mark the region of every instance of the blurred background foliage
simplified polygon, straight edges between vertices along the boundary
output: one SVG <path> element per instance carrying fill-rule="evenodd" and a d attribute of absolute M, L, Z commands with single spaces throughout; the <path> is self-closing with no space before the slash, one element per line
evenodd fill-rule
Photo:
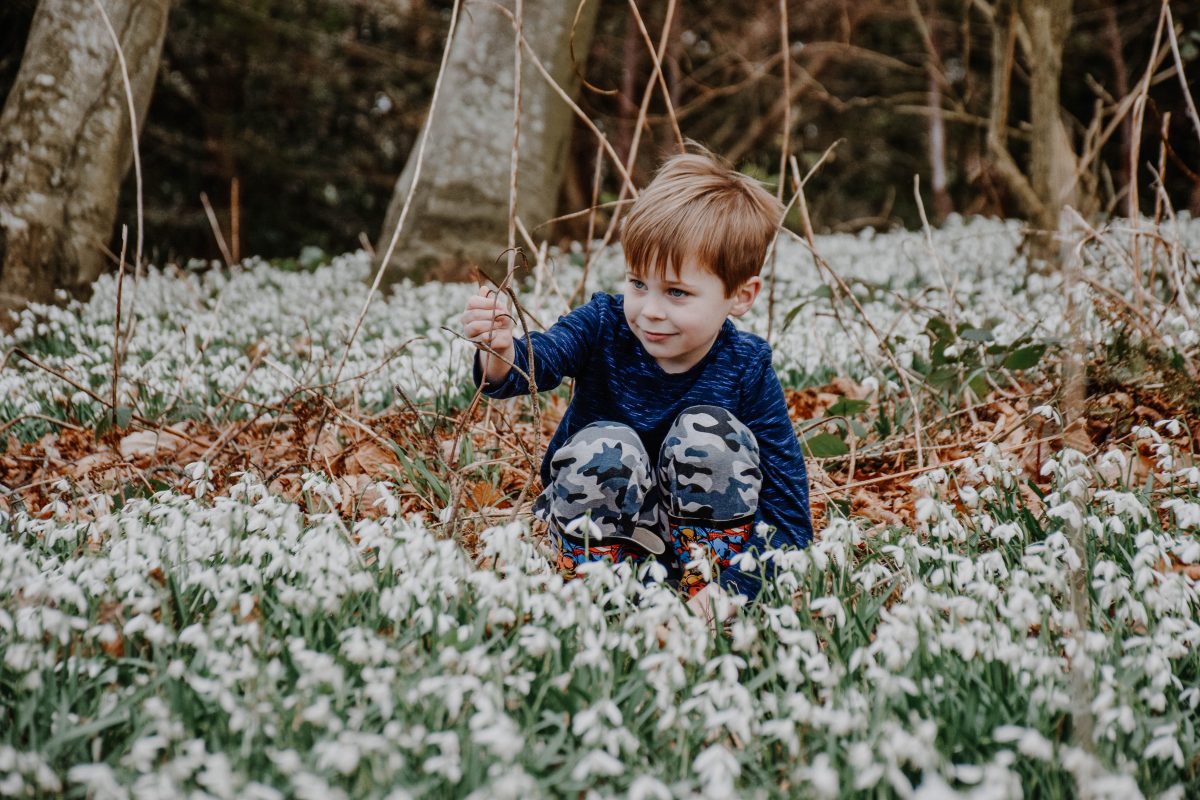
<path fill-rule="evenodd" d="M 449 0 L 179 0 L 172 9 L 159 78 L 140 142 L 145 176 L 148 257 L 155 263 L 220 255 L 200 198 L 205 192 L 227 237 L 231 234 L 232 184 L 237 179 L 240 253 L 292 257 L 306 245 L 341 253 L 377 237 L 393 187 L 418 134 L 431 95 L 452 4 Z M 807 188 L 816 231 L 919 225 L 912 175 L 920 174 L 924 202 L 932 219 L 948 212 L 1010 216 L 1017 210 L 988 163 L 985 141 L 991 66 L 990 4 L 976 0 L 795 0 L 787 3 L 791 102 L 789 148 L 806 170 L 837 140 L 843 139 Z M 779 3 L 680 0 L 667 49 L 666 79 L 682 132 L 771 184 L 778 179 L 785 104 Z M 1158 0 L 1077 0 L 1065 55 L 1062 104 L 1077 142 L 1101 105 L 1128 92 L 1145 70 L 1159 9 Z M 579 103 L 625 155 L 652 64 L 626 1 L 591 0 L 602 4 Z M 1176 76 L 1152 87 L 1142 132 L 1124 128 L 1102 150 L 1101 200 L 1123 214 L 1129 144 L 1141 135 L 1141 163 L 1159 163 L 1163 117 L 1170 113 L 1165 184 L 1174 207 L 1200 214 L 1200 139 L 1189 120 Z M 595 138 L 578 124 L 559 203 L 563 214 L 591 205 L 597 150 Z M 0 5 L 0 101 L 13 83 L 36 2 L 9 0 Z M 663 98 L 654 95 L 634 172 L 643 183 L 674 142 Z M 1200 85 L 1200 3 L 1173 3 L 1189 84 Z M 945 119 L 946 192 L 936 197 L 931 189 L 930 114 L 936 104 Z M 641 2 L 646 27 L 657 42 L 667 4 Z M 586 236 L 586 218 L 556 224 L 551 238 Z M 1154 213 L 1153 175 L 1141 169 L 1142 211 Z M 118 219 L 133 224 L 133 174 L 129 174 Z M 613 199 L 618 187 L 614 170 L 601 168 L 600 200 Z M 1027 77 L 1017 70 L 1013 109 L 1023 111 Z M 1021 114 L 1015 115 L 1011 148 L 1023 160 Z"/>

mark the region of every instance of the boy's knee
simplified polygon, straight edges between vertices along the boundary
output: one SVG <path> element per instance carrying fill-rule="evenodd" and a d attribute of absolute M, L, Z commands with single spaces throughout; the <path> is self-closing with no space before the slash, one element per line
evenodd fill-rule
<path fill-rule="evenodd" d="M 762 479 L 758 444 L 752 432 L 728 410 L 717 406 L 700 405 L 690 407 L 679 414 L 666 434 L 658 460 L 658 477 L 668 501 L 668 511 L 673 517 L 719 521 L 729 521 L 752 515 L 756 512 Z"/>
<path fill-rule="evenodd" d="M 637 514 L 651 483 L 651 476 L 649 459 L 637 433 L 628 426 L 611 422 L 595 422 L 584 427 L 569 437 L 555 453 L 551 462 L 552 500 L 560 516 L 576 515 L 590 509 L 604 516 L 632 517 Z"/>
<path fill-rule="evenodd" d="M 572 434 L 556 451 L 551 462 L 551 474 L 555 477 L 566 472 L 588 474 L 603 478 L 620 477 L 622 472 L 628 470 L 631 478 L 648 471 L 648 457 L 638 434 L 629 426 L 613 422 L 602 421 L 591 423 Z"/>

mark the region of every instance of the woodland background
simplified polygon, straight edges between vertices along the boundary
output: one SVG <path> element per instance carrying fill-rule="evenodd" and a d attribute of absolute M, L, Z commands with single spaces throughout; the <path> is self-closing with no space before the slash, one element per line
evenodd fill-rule
<path fill-rule="evenodd" d="M 140 143 L 145 179 L 146 256 L 151 263 L 221 257 L 199 195 L 205 193 L 229 235 L 232 185 L 239 182 L 237 254 L 294 259 L 304 245 L 337 254 L 379 240 L 388 202 L 427 112 L 453 4 L 446 0 L 184 0 L 171 4 L 161 64 Z M 992 62 L 990 5 L 975 0 L 810 0 L 786 4 L 791 66 L 790 148 L 807 170 L 835 140 L 843 139 L 806 189 L 816 232 L 920 225 L 911 184 L 916 173 L 931 218 L 957 213 L 1011 216 L 1023 213 L 988 157 L 986 133 Z M 779 3 L 690 0 L 677 6 L 664 62 L 665 74 L 681 131 L 766 181 L 777 181 L 784 117 Z M 1129 93 L 1146 65 L 1161 4 L 1153 0 L 1077 0 L 1064 46 L 1061 103 L 1071 138 L 1079 140 L 1095 116 Z M 654 70 L 629 6 L 619 0 L 596 0 L 599 4 L 591 47 L 574 55 L 586 82 L 578 93 L 579 106 L 610 138 L 623 159 L 629 152 L 640 97 Z M 1192 132 L 1177 78 L 1151 85 L 1140 131 L 1127 120 L 1102 149 L 1098 191 L 1103 211 L 1126 213 L 1130 150 L 1139 139 L 1143 162 L 1157 161 L 1164 115 L 1171 114 L 1164 187 L 1176 208 L 1200 212 L 1200 141 Z M 598 151 L 593 136 L 576 118 L 558 204 L 559 214 L 589 207 Z M 33 0 L 0 3 L 0 106 L 15 79 L 36 4 Z M 663 100 L 655 95 L 633 173 L 639 186 L 674 144 Z M 1200 5 L 1172 3 L 1189 85 L 1200 77 Z M 555 241 L 587 236 L 588 220 L 581 216 L 538 231 Z M 1027 107 L 1029 74 L 1018 57 L 1012 88 L 1013 109 Z M 1009 147 L 1019 162 L 1028 159 L 1027 126 L 1016 113 Z M 131 223 L 135 216 L 133 170 L 125 177 L 117 219 Z M 650 34 L 657 41 L 667 3 L 649 3 L 640 9 Z M 621 177 L 603 165 L 601 201 L 615 199 Z M 1142 212 L 1153 212 L 1155 196 L 1143 188 Z M 120 249 L 119 224 L 109 248 Z"/>

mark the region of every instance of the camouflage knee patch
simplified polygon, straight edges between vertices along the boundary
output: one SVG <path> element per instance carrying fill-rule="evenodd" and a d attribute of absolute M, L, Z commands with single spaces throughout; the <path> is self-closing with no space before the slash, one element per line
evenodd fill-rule
<path fill-rule="evenodd" d="M 636 432 L 627 426 L 609 422 L 598 422 L 590 424 L 569 437 L 555 453 L 550 466 L 551 481 L 544 491 L 539 516 L 561 531 L 580 517 L 588 515 L 604 536 L 628 534 L 631 521 L 639 514 L 651 486 L 648 456 Z"/>
<path fill-rule="evenodd" d="M 693 406 L 680 413 L 668 431 L 659 454 L 657 475 L 668 515 L 672 522 L 697 522 L 707 526 L 727 527 L 723 523 L 742 523 L 757 512 L 762 476 L 758 444 L 752 432 L 726 409 L 714 406 Z"/>

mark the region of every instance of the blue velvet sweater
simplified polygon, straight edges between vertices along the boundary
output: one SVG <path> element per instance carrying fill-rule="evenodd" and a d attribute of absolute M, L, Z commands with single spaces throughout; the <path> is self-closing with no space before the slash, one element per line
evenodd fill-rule
<path fill-rule="evenodd" d="M 568 437 L 591 422 L 606 420 L 626 424 L 637 432 L 650 455 L 655 457 L 671 423 L 681 411 L 692 405 L 716 405 L 727 409 L 752 431 L 758 441 L 763 478 L 756 521 L 773 526 L 769 546 L 806 546 L 812 539 L 807 476 L 802 453 L 789 417 L 781 385 L 773 369 L 770 346 L 759 336 L 738 330 L 727 318 L 710 350 L 702 360 L 683 373 L 666 373 L 643 347 L 626 322 L 622 296 L 596 293 L 586 305 L 576 308 L 543 333 L 532 332 L 537 390 L 555 389 L 565 376 L 575 377 L 574 395 L 548 447 L 540 469 L 543 486 L 548 484 L 552 456 Z M 514 368 L 501 383 L 484 387 L 488 397 L 504 398 L 527 394 L 529 382 Z M 529 373 L 526 340 L 516 339 L 514 364 L 524 373 Z M 738 575 L 722 575 L 722 585 L 732 582 L 745 593 L 756 594 Z M 768 544 L 757 532 L 748 544 L 761 550 Z M 474 381 L 479 386 L 482 375 L 478 353 L 474 365 Z"/>

